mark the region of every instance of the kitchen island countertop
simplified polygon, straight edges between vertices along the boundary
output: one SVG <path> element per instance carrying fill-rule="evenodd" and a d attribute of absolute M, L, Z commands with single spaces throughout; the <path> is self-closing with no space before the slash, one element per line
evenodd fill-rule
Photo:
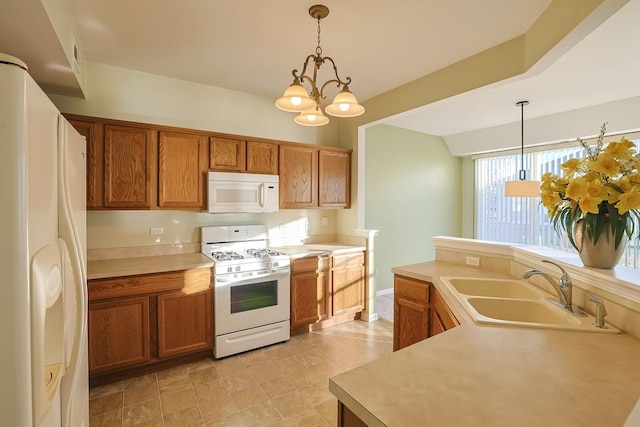
<path fill-rule="evenodd" d="M 622 426 L 640 397 L 640 341 L 626 334 L 612 334 L 476 325 L 454 301 L 450 301 L 462 325 L 398 351 L 368 364 L 330 378 L 329 390 L 348 408 L 370 426 L 420 426 L 424 425 L 471 426 L 531 426 L 548 425 L 579 426 Z M 439 276 L 507 277 L 511 276 L 442 262 L 425 262 L 391 269 L 394 273 L 433 283 L 447 300 L 453 300 L 445 287 L 439 285 Z"/>

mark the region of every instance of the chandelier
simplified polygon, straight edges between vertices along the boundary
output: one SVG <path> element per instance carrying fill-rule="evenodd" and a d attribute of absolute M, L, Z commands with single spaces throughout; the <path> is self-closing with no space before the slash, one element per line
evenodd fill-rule
<path fill-rule="evenodd" d="M 357 101 L 356 97 L 351 93 L 348 86 L 351 82 L 351 78 L 347 77 L 344 81 L 339 77 L 337 67 L 331 57 L 322 57 L 322 49 L 320 45 L 320 20 L 329 15 L 329 8 L 323 5 L 314 5 L 309 8 L 309 15 L 317 21 L 317 45 L 315 53 L 307 56 L 300 74 L 296 68 L 292 72 L 294 79 L 292 84 L 286 89 L 282 97 L 276 100 L 275 105 L 283 111 L 300 113 L 293 119 L 296 123 L 306 126 L 319 126 L 327 124 L 330 119 L 323 114 L 321 106 L 326 97 L 324 90 L 328 85 L 335 84 L 338 89 L 343 88 L 335 97 L 332 103 L 326 106 L 325 113 L 337 117 L 354 117 L 363 114 L 365 110 Z M 335 78 L 328 80 L 318 88 L 317 81 L 317 75 L 320 68 L 327 60 L 333 67 Z M 312 78 L 307 73 L 307 68 L 313 63 Z M 306 90 L 302 83 L 310 84 L 310 92 Z"/>

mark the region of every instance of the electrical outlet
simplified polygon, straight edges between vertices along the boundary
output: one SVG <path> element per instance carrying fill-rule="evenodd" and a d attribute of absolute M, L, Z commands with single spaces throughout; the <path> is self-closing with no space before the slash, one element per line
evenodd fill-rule
<path fill-rule="evenodd" d="M 321 222 L 322 226 L 328 226 L 329 222 L 328 217 L 324 216 L 321 217 Z"/>
<path fill-rule="evenodd" d="M 153 227 L 155 228 L 150 228 L 150 234 L 153 235 L 162 235 L 163 233 L 163 228 L 161 227 Z"/>
<path fill-rule="evenodd" d="M 467 256 L 466 257 L 466 264 L 469 265 L 476 266 L 480 266 L 480 261 L 479 257 Z"/>

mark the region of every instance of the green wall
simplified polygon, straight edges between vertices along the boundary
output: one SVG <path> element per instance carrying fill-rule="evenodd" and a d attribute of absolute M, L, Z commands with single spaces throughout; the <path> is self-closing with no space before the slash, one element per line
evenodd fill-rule
<path fill-rule="evenodd" d="M 379 230 L 375 245 L 375 268 L 374 274 L 377 291 L 393 287 L 392 267 L 435 259 L 435 250 L 431 237 L 438 235 L 461 236 L 462 228 L 462 160 L 451 155 L 442 138 L 386 125 L 378 125 L 367 128 L 365 141 L 364 184 L 365 228 Z"/>

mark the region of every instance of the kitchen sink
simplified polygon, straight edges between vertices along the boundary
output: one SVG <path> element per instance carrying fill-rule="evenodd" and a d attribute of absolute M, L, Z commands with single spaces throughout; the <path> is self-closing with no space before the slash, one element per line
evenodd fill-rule
<path fill-rule="evenodd" d="M 456 291 L 462 294 L 473 296 L 528 299 L 535 299 L 540 297 L 540 291 L 530 285 L 522 280 L 500 279 L 462 278 L 452 278 L 448 281 Z"/>
<path fill-rule="evenodd" d="M 441 277 L 442 281 L 462 305 L 471 317 L 475 323 L 494 325 L 583 331 L 605 333 L 619 333 L 619 330 L 609 325 L 605 328 L 597 328 L 593 326 L 595 320 L 593 316 L 579 317 L 570 314 L 552 302 L 548 301 L 552 296 L 524 280 L 514 279 L 503 279 L 456 277 Z"/>
<path fill-rule="evenodd" d="M 562 312 L 561 310 L 548 304 L 543 304 L 544 301 L 533 300 L 484 298 L 473 297 L 467 300 L 469 305 L 480 315 L 489 319 L 494 319 L 511 322 L 521 322 L 535 324 L 552 324 L 563 325 L 567 324 L 575 325 L 579 325 L 579 318 Z"/>

